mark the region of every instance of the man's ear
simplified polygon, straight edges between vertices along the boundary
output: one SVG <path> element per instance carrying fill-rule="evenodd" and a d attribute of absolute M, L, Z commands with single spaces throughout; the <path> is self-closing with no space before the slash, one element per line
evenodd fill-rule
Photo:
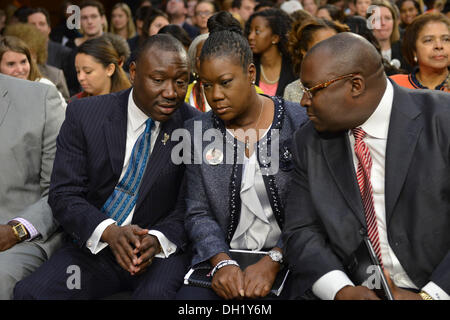
<path fill-rule="evenodd" d="M 365 90 L 365 79 L 359 73 L 351 78 L 351 86 L 352 84 L 351 93 L 352 97 L 356 97 L 355 98 L 363 94 Z"/>
<path fill-rule="evenodd" d="M 135 61 L 131 62 L 131 63 L 129 67 L 129 72 L 130 80 L 131 84 L 134 84 L 134 82 L 136 71 L 136 62 Z"/>

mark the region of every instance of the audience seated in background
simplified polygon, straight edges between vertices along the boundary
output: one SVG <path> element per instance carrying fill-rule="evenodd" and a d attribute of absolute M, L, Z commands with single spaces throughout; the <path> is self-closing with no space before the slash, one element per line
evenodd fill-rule
<path fill-rule="evenodd" d="M 102 95 L 127 89 L 131 86 L 130 82 L 124 71 L 119 64 L 121 60 L 119 55 L 109 40 L 105 37 L 91 39 L 86 41 L 78 48 L 75 60 L 75 67 L 77 71 L 78 80 L 83 90 L 71 98 L 70 101 L 81 98 L 92 96 Z"/>
<path fill-rule="evenodd" d="M 245 34 L 248 40 L 254 56 L 254 60 L 256 68 L 256 83 L 262 90 L 266 94 L 273 96 L 282 96 L 286 85 L 290 83 L 296 79 L 292 66 L 290 56 L 287 47 L 287 34 L 291 27 L 292 18 L 282 10 L 273 8 L 265 10 L 252 14 L 246 23 Z"/>
<path fill-rule="evenodd" d="M 125 39 L 125 40 L 130 39 L 136 36 L 136 28 L 134 23 L 132 14 L 131 10 L 127 4 L 120 2 L 114 5 L 111 12 L 110 32 L 119 35 Z"/>
<path fill-rule="evenodd" d="M 14 36 L 5 36 L 0 38 L 0 73 L 26 80 L 34 81 L 46 84 L 56 88 L 55 84 L 48 79 L 42 76 L 35 59 L 32 54 L 30 49 L 24 41 Z M 60 103 L 64 108 L 67 104 L 61 93 L 57 90 L 60 101 Z M 17 24 L 7 27 L 9 28 L 13 27 Z"/>
<path fill-rule="evenodd" d="M 288 49 L 292 58 L 293 66 L 294 71 L 298 78 L 300 75 L 301 65 L 303 58 L 309 49 L 321 41 L 341 32 L 349 31 L 349 27 L 338 22 L 334 22 L 329 20 L 315 19 L 303 23 L 300 21 L 295 22 L 291 30 L 288 35 Z M 300 89 L 300 80 L 299 78 L 286 86 L 283 96 L 285 100 L 300 103 L 303 93 Z"/>
<path fill-rule="evenodd" d="M 51 66 L 46 63 L 48 54 L 46 37 L 34 25 L 26 23 L 16 23 L 16 24 L 8 26 L 3 34 L 16 37 L 24 41 L 30 50 L 32 58 L 36 63 L 42 76 L 42 81 L 51 82 L 50 85 L 55 85 L 60 93 L 63 100 L 68 100 L 69 92 L 64 74 L 62 70 L 55 67 Z"/>
<path fill-rule="evenodd" d="M 187 12 L 187 0 L 168 0 L 165 4 L 163 11 L 168 14 L 170 24 L 177 24 L 186 30 L 192 40 L 194 38 L 199 34 L 199 29 L 195 27 L 186 22 Z"/>
<path fill-rule="evenodd" d="M 181 42 L 187 51 L 191 43 L 191 40 L 187 32 L 182 28 L 178 25 L 169 24 L 159 29 L 158 34 L 170 34 Z"/>
<path fill-rule="evenodd" d="M 419 16 L 408 26 L 405 32 L 403 42 L 403 53 L 406 59 L 414 68 L 410 74 L 401 74 L 390 76 L 396 83 L 402 86 L 413 89 L 429 89 L 440 90 L 450 92 L 450 75 L 449 71 L 450 61 L 450 19 L 440 13 L 428 13 Z"/>
<path fill-rule="evenodd" d="M 63 95 L 65 99 L 69 99 L 69 89 L 74 87 L 73 75 L 76 74 L 73 63 L 71 65 L 71 49 L 61 44 L 50 39 L 49 37 L 52 31 L 49 13 L 45 8 L 33 8 L 29 13 L 25 22 L 32 24 L 42 32 L 46 38 L 47 44 L 47 59 L 46 64 L 57 68 L 63 70 L 65 80 L 68 88 L 66 94 L 65 90 L 60 88 L 58 80 L 54 83 Z"/>
<path fill-rule="evenodd" d="M 217 8 L 213 1 L 207 0 L 199 0 L 195 6 L 194 11 L 194 26 L 198 28 L 200 34 L 208 33 L 207 23 L 209 18 L 216 12 L 217 12 Z"/>

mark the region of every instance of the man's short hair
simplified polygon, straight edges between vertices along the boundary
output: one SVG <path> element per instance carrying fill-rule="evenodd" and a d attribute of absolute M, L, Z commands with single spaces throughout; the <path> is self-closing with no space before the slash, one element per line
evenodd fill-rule
<path fill-rule="evenodd" d="M 179 52 L 180 54 L 184 54 L 186 58 L 187 63 L 187 56 L 186 51 L 182 43 L 176 38 L 169 34 L 157 34 L 147 38 L 142 44 L 137 53 L 135 61 L 138 62 L 141 58 L 142 55 L 152 48 L 155 47 L 166 52 Z"/>
<path fill-rule="evenodd" d="M 84 0 L 80 5 L 80 10 L 84 8 L 89 6 L 96 7 L 98 10 L 101 16 L 104 16 L 105 14 L 105 10 L 103 5 L 101 2 L 94 0 Z"/>
<path fill-rule="evenodd" d="M 48 26 L 51 26 L 50 15 L 48 11 L 45 8 L 39 7 L 35 8 L 32 8 L 28 13 L 27 18 L 27 20 L 29 16 L 36 13 L 41 13 L 45 16 Z"/>

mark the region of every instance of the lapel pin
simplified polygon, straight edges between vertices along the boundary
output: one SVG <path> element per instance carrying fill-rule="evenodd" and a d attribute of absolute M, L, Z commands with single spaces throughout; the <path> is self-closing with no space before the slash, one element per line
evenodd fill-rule
<path fill-rule="evenodd" d="M 170 137 L 169 134 L 165 133 L 164 132 L 164 136 L 162 140 L 163 145 L 167 145 L 166 144 Z"/>
<path fill-rule="evenodd" d="M 217 165 L 221 163 L 222 163 L 223 158 L 223 154 L 221 150 L 214 148 L 207 151 L 205 157 L 206 161 L 211 165 Z"/>

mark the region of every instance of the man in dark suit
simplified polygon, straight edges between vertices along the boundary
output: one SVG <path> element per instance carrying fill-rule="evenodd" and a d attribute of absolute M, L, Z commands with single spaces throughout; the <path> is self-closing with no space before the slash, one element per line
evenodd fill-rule
<path fill-rule="evenodd" d="M 374 291 L 351 281 L 346 263 L 367 235 L 384 269 L 395 299 L 449 299 L 450 289 L 450 132 L 450 95 L 433 91 L 403 89 L 391 82 L 385 77 L 380 56 L 372 45 L 361 37 L 350 33 L 342 33 L 318 44 L 309 51 L 302 64 L 301 73 L 304 95 L 301 102 L 306 108 L 311 121 L 295 134 L 294 162 L 295 168 L 290 195 L 287 200 L 285 228 L 283 234 L 287 258 L 297 282 L 297 297 L 306 297 L 311 293 L 322 299 L 378 299 Z M 361 141 L 361 132 L 365 132 Z"/>
<path fill-rule="evenodd" d="M 182 283 L 188 262 L 184 249 L 186 245 L 183 222 L 184 212 L 184 201 L 177 202 L 184 174 L 184 166 L 174 164 L 171 160 L 171 150 L 175 144 L 169 137 L 174 130 L 183 126 L 183 122 L 197 114 L 196 110 L 183 102 L 187 90 L 188 76 L 187 55 L 181 43 L 169 35 L 157 35 L 146 41 L 129 71 L 133 84 L 132 89 L 112 94 L 77 100 L 68 105 L 66 118 L 57 141 L 57 150 L 49 197 L 49 203 L 56 219 L 71 237 L 73 243 L 68 243 L 35 273 L 15 287 L 15 298 L 36 299 L 90 299 L 106 297 L 124 290 L 132 290 L 134 299 L 171 299 Z M 71 270 L 79 270 L 79 278 L 69 278 Z M 113 211 L 124 207 L 128 206 L 129 211 Z"/>

